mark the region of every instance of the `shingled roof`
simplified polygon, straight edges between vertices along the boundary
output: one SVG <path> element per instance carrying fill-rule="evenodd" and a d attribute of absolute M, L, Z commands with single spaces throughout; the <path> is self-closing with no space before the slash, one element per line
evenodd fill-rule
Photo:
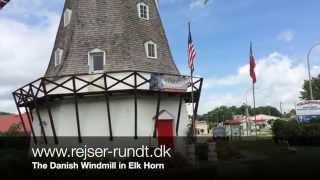
<path fill-rule="evenodd" d="M 45 76 L 57 76 L 69 74 L 85 74 L 89 73 L 88 58 L 88 52 L 94 49 L 100 49 L 106 52 L 106 63 L 103 70 L 109 72 L 115 71 L 132 70 L 154 72 L 176 74 L 180 74 L 173 60 L 168 43 L 155 0 L 66 0 L 64 10 L 71 9 L 72 13 L 70 24 L 64 28 L 63 14 L 61 19 L 49 65 L 46 72 Z M 144 43 L 151 40 L 157 44 L 157 49 L 158 59 L 153 59 L 147 58 Z M 139 19 L 137 7 L 138 2 L 143 2 L 149 6 L 150 20 Z M 55 66 L 54 59 L 55 50 L 59 48 L 63 50 L 62 61 L 61 65 Z"/>

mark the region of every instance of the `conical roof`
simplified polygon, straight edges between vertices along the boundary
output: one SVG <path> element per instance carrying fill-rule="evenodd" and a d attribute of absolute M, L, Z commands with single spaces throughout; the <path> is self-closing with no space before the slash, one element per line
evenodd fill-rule
<path fill-rule="evenodd" d="M 168 43 L 155 0 L 66 0 L 64 9 L 57 34 L 49 65 L 45 75 L 48 76 L 57 76 L 71 74 L 86 74 L 90 73 L 90 52 L 97 50 L 104 52 L 105 62 L 103 66 L 103 71 L 107 72 L 132 70 L 154 72 L 176 74 L 180 74 L 173 60 Z M 152 42 L 156 45 L 155 48 L 156 57 L 150 58 L 148 55 L 146 43 Z M 141 10 L 138 6 L 142 4 L 147 8 L 142 10 L 147 11 L 148 17 L 144 19 L 140 17 Z M 60 63 L 55 62 L 60 57 Z"/>

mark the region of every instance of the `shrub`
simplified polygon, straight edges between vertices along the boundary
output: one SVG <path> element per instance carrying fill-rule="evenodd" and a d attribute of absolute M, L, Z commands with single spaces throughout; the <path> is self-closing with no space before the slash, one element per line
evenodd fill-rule
<path fill-rule="evenodd" d="M 320 119 L 312 119 L 310 122 L 310 123 L 315 124 L 320 124 Z"/>
<path fill-rule="evenodd" d="M 303 136 L 302 126 L 297 123 L 298 122 L 294 120 L 292 121 L 293 120 L 286 122 L 284 128 L 285 126 L 284 131 L 284 135 L 285 139 L 289 139 L 301 136 L 302 134 Z"/>
<path fill-rule="evenodd" d="M 310 123 L 302 125 L 303 129 L 303 136 L 308 137 L 320 137 L 320 124 L 316 123 L 315 124 L 313 123 Z"/>
<path fill-rule="evenodd" d="M 303 145 L 309 145 L 320 144 L 320 123 L 310 122 L 312 123 L 299 124 L 296 120 L 286 121 L 276 120 L 272 127 L 272 131 L 274 136 L 274 140 L 278 143 L 283 140 L 285 140 L 289 142 L 289 144 L 293 144 L 298 145 L 298 144 Z"/>
<path fill-rule="evenodd" d="M 12 124 L 8 130 L 8 131 L 2 134 L 5 136 L 24 136 L 24 132 L 22 132 L 20 131 L 22 124 L 20 123 L 16 124 Z"/>
<path fill-rule="evenodd" d="M 284 140 L 285 138 L 285 134 L 284 129 L 285 131 L 286 122 L 281 120 L 275 120 L 272 126 L 272 130 L 274 137 L 275 141 L 278 142 L 280 140 Z"/>

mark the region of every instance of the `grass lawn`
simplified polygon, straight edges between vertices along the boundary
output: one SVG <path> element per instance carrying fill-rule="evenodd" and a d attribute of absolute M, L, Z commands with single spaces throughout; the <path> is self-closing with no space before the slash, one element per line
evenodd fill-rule
<path fill-rule="evenodd" d="M 263 138 L 265 139 L 249 140 L 222 142 L 217 142 L 217 151 L 219 160 L 217 170 L 220 177 L 231 176 L 235 177 L 240 176 L 249 176 L 262 177 L 296 176 L 294 177 L 303 176 L 313 176 L 320 173 L 320 147 L 305 146 L 295 147 L 297 151 L 289 151 L 286 145 L 280 145 L 276 144 L 269 138 Z"/>

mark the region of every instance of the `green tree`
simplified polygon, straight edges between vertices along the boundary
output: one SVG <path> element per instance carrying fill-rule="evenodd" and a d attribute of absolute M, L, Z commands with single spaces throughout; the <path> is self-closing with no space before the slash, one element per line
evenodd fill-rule
<path fill-rule="evenodd" d="M 312 85 L 313 95 L 314 99 L 320 99 L 320 75 L 317 76 L 319 77 L 313 77 L 312 80 Z M 309 100 L 311 99 L 310 96 L 309 80 L 305 80 L 303 86 L 303 90 L 299 93 L 301 94 L 301 98 L 305 100 Z"/>
<path fill-rule="evenodd" d="M 275 107 L 269 106 L 259 107 L 255 109 L 255 111 L 249 106 L 243 105 L 239 107 L 233 106 L 229 107 L 225 106 L 221 106 L 216 108 L 201 116 L 200 115 L 200 120 L 209 121 L 207 122 L 214 123 L 223 122 L 223 121 L 232 119 L 233 115 L 246 115 L 246 108 L 248 108 L 249 115 L 254 115 L 254 113 L 259 114 L 263 114 L 280 117 L 282 115 L 281 114 Z"/>
<path fill-rule="evenodd" d="M 230 108 L 226 106 L 221 106 L 214 109 L 215 110 L 210 111 L 202 116 L 201 119 L 206 121 L 213 122 L 221 122 L 233 118 L 231 117 L 237 113 L 235 111 L 236 107 L 230 107 Z"/>
<path fill-rule="evenodd" d="M 3 112 L 0 111 L 0 115 L 11 115 L 11 113 Z"/>
<path fill-rule="evenodd" d="M 20 123 L 15 124 L 17 123 L 13 124 L 12 124 L 8 130 L 8 131 L 2 134 L 5 136 L 20 136 L 24 135 L 24 133 L 20 131 L 20 130 L 22 126 L 22 124 Z"/>
<path fill-rule="evenodd" d="M 257 107 L 255 110 L 255 111 L 252 110 L 250 114 L 251 114 L 252 116 L 254 111 L 255 113 L 256 114 L 264 114 L 273 116 L 280 117 L 281 115 L 281 114 L 277 108 L 270 106 L 264 106 L 260 107 Z"/>

